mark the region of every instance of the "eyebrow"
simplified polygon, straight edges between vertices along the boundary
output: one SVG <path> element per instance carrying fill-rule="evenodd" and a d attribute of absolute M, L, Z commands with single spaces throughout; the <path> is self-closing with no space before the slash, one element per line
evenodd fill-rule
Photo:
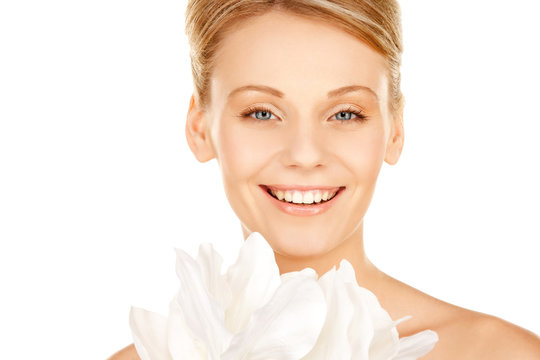
<path fill-rule="evenodd" d="M 327 95 L 329 99 L 330 98 L 335 97 L 351 92 L 360 91 L 366 91 L 372 95 L 378 100 L 379 100 L 378 96 L 375 91 L 370 88 L 366 86 L 356 85 L 350 85 L 352 86 L 347 86 L 341 87 L 337 89 L 329 91 Z"/>
<path fill-rule="evenodd" d="M 236 94 L 240 92 L 247 91 L 257 91 L 266 93 L 280 98 L 284 98 L 284 93 L 274 88 L 266 86 L 260 85 L 245 85 L 232 90 L 229 94 L 227 98 L 229 99 Z M 351 92 L 360 91 L 366 91 L 373 95 L 377 100 L 379 100 L 377 95 L 374 90 L 366 86 L 356 85 L 349 85 L 351 86 L 346 86 L 335 89 L 328 92 L 327 96 L 329 99 L 335 97 Z"/>
<path fill-rule="evenodd" d="M 244 91 L 256 91 L 268 93 L 274 96 L 282 98 L 284 97 L 284 93 L 278 90 L 271 87 L 260 85 L 248 85 L 240 87 L 239 87 L 231 91 L 228 96 L 229 100 L 234 94 Z"/>

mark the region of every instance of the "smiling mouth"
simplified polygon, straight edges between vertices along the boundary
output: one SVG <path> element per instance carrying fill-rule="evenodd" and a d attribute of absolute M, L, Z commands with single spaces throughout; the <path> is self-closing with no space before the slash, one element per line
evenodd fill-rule
<path fill-rule="evenodd" d="M 323 204 L 332 200 L 338 193 L 342 191 L 345 187 L 326 188 L 305 190 L 295 189 L 288 189 L 271 187 L 264 185 L 260 185 L 268 194 L 280 202 L 303 206 L 311 206 L 319 204 Z"/>

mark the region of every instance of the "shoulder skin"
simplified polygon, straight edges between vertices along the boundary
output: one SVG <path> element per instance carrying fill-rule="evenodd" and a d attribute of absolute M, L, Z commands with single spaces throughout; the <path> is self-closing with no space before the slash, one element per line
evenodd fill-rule
<path fill-rule="evenodd" d="M 133 344 L 131 344 L 117 352 L 107 359 L 108 360 L 140 360 L 140 357 L 139 357 Z"/>
<path fill-rule="evenodd" d="M 506 359 L 535 360 L 540 359 L 540 338 L 535 334 L 516 325 L 494 316 L 488 316 L 486 315 L 477 321 L 477 324 L 473 327 L 483 341 L 475 345 L 471 343 L 471 348 L 475 349 L 476 359 L 493 359 L 491 360 Z"/>
<path fill-rule="evenodd" d="M 466 310 L 461 313 L 460 318 L 446 324 L 439 331 L 439 341 L 433 350 L 421 360 L 444 360 L 449 359 L 472 360 L 507 360 L 511 359 L 528 360 L 540 360 L 540 339 L 536 334 L 497 317 Z"/>

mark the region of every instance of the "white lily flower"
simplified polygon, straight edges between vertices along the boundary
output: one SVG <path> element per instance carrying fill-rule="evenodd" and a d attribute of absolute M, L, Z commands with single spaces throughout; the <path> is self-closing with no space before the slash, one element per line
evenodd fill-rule
<path fill-rule="evenodd" d="M 317 282 L 317 276 L 313 270 L 298 272 L 287 281 L 281 281 L 272 249 L 259 233 L 252 233 L 245 241 L 235 264 L 231 266 L 225 274 L 221 273 L 222 257 L 208 244 L 201 245 L 197 260 L 177 248 L 177 275 L 180 280 L 180 290 L 171 303 L 168 317 L 142 309 L 131 307 L 130 322 L 136 349 L 142 360 L 168 360 L 187 359 L 260 360 L 264 359 L 297 360 L 309 352 L 317 340 L 326 317 L 326 304 L 323 293 Z"/>
<path fill-rule="evenodd" d="M 353 267 L 344 259 L 337 270 L 333 269 L 317 280 L 317 275 L 312 268 L 280 275 L 271 247 L 259 233 L 254 232 L 245 241 L 235 264 L 230 267 L 225 274 L 221 273 L 222 259 L 209 243 L 201 245 L 196 260 L 177 248 L 177 274 L 180 280 L 180 291 L 171 302 L 168 317 L 141 309 L 131 307 L 130 322 L 136 349 L 142 360 L 175 360 L 179 359 L 268 360 L 414 360 L 430 351 L 438 339 L 436 332 L 428 330 L 400 339 L 395 326 L 404 319 L 393 321 L 372 292 L 357 285 Z"/>

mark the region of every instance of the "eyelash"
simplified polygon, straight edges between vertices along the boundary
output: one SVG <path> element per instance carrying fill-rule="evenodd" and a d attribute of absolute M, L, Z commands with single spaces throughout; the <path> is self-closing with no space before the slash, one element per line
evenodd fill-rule
<path fill-rule="evenodd" d="M 362 111 L 356 110 L 350 106 L 348 109 L 339 110 L 331 116 L 334 116 L 342 112 L 354 114 L 356 118 L 350 120 L 346 120 L 334 119 L 342 123 L 354 121 L 360 122 L 364 122 L 368 120 L 368 116 L 364 115 Z M 267 112 L 275 116 L 272 111 L 268 108 L 263 106 L 254 106 L 250 107 L 240 114 L 240 117 L 245 118 L 250 118 L 254 121 L 259 122 L 266 122 L 270 120 L 262 120 L 249 116 L 258 111 Z"/>

